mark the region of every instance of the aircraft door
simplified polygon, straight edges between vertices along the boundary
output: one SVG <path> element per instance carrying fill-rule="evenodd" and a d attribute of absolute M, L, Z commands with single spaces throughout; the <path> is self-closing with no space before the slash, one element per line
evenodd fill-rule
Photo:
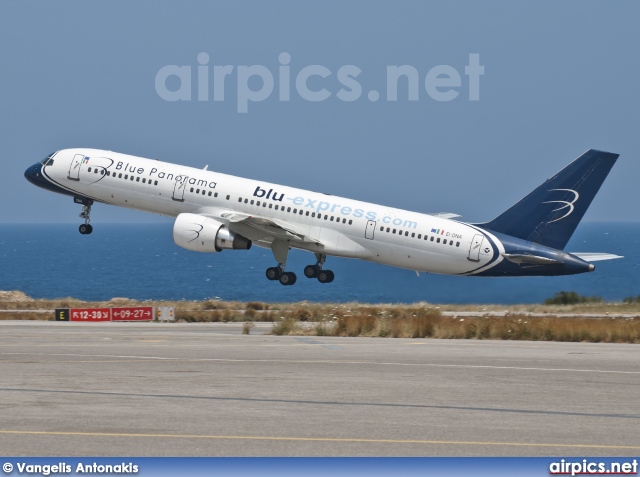
<path fill-rule="evenodd" d="M 481 234 L 476 234 L 473 238 L 471 244 L 468 257 L 468 260 L 474 261 L 478 261 L 480 260 L 479 256 L 481 248 L 482 243 L 485 237 Z"/>
<path fill-rule="evenodd" d="M 68 179 L 79 181 L 79 177 L 81 166 L 83 162 L 85 156 L 82 154 L 76 154 L 72 159 L 68 175 Z"/>
<path fill-rule="evenodd" d="M 373 240 L 376 226 L 376 221 L 368 220 L 367 223 L 365 231 L 365 238 L 368 239 Z"/>
<path fill-rule="evenodd" d="M 188 183 L 188 177 L 184 176 L 180 176 L 182 179 L 182 181 L 176 180 L 173 194 L 172 199 L 178 201 L 184 201 L 184 196 L 186 187 Z"/>

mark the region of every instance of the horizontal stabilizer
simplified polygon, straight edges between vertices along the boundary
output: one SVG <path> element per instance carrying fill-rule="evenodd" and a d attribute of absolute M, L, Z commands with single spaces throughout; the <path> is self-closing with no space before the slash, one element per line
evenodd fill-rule
<path fill-rule="evenodd" d="M 570 253 L 573 255 L 587 262 L 592 262 L 596 261 L 609 260 L 623 258 L 625 257 L 613 254 L 605 253 Z"/>
<path fill-rule="evenodd" d="M 534 255 L 522 254 L 511 254 L 503 253 L 502 256 L 506 259 L 514 263 L 524 265 L 552 265 L 560 263 L 559 261 L 552 259 L 544 257 Z"/>

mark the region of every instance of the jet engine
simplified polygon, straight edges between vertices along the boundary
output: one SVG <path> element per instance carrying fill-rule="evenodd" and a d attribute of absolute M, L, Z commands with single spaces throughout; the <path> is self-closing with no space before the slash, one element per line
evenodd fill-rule
<path fill-rule="evenodd" d="M 252 241 L 244 237 L 231 231 L 220 222 L 213 219 L 196 214 L 182 213 L 177 218 L 174 224 L 173 231 L 174 242 L 179 246 L 188 250 L 208 253 L 215 252 L 219 252 L 225 249 L 251 249 Z"/>

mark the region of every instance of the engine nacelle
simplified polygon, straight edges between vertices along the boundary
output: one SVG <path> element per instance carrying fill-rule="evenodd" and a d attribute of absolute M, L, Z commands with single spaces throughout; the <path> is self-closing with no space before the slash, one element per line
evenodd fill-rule
<path fill-rule="evenodd" d="M 250 249 L 252 244 L 250 240 L 238 234 L 233 233 L 220 222 L 197 214 L 183 213 L 176 218 L 173 229 L 173 234 L 174 242 L 179 246 L 188 250 L 208 253 L 215 252 L 219 252 L 225 249 Z"/>

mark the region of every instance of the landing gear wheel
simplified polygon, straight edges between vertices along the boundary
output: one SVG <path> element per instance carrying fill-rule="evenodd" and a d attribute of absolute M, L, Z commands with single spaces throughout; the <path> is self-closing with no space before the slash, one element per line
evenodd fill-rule
<path fill-rule="evenodd" d="M 286 286 L 295 284 L 297 278 L 294 272 L 285 272 L 280 276 L 279 280 L 281 284 Z"/>
<path fill-rule="evenodd" d="M 329 283 L 333 281 L 335 277 L 334 273 L 330 270 L 322 270 L 318 273 L 317 278 L 320 283 Z"/>
<path fill-rule="evenodd" d="M 80 226 L 79 229 L 80 233 L 84 235 L 91 234 L 94 228 L 89 224 L 90 219 L 91 207 L 93 203 L 93 200 L 87 198 L 81 197 L 74 197 L 74 202 L 77 203 L 82 204 L 82 211 L 79 215 L 80 218 L 84 219 L 85 223 Z"/>
<path fill-rule="evenodd" d="M 320 268 L 316 265 L 309 265 L 304 268 L 304 275 L 308 278 L 315 278 L 317 277 L 319 272 L 320 272 Z"/>
<path fill-rule="evenodd" d="M 266 275 L 267 279 L 272 280 L 270 281 L 279 280 L 281 276 L 281 272 L 279 268 L 277 267 L 271 267 L 266 270 Z"/>

